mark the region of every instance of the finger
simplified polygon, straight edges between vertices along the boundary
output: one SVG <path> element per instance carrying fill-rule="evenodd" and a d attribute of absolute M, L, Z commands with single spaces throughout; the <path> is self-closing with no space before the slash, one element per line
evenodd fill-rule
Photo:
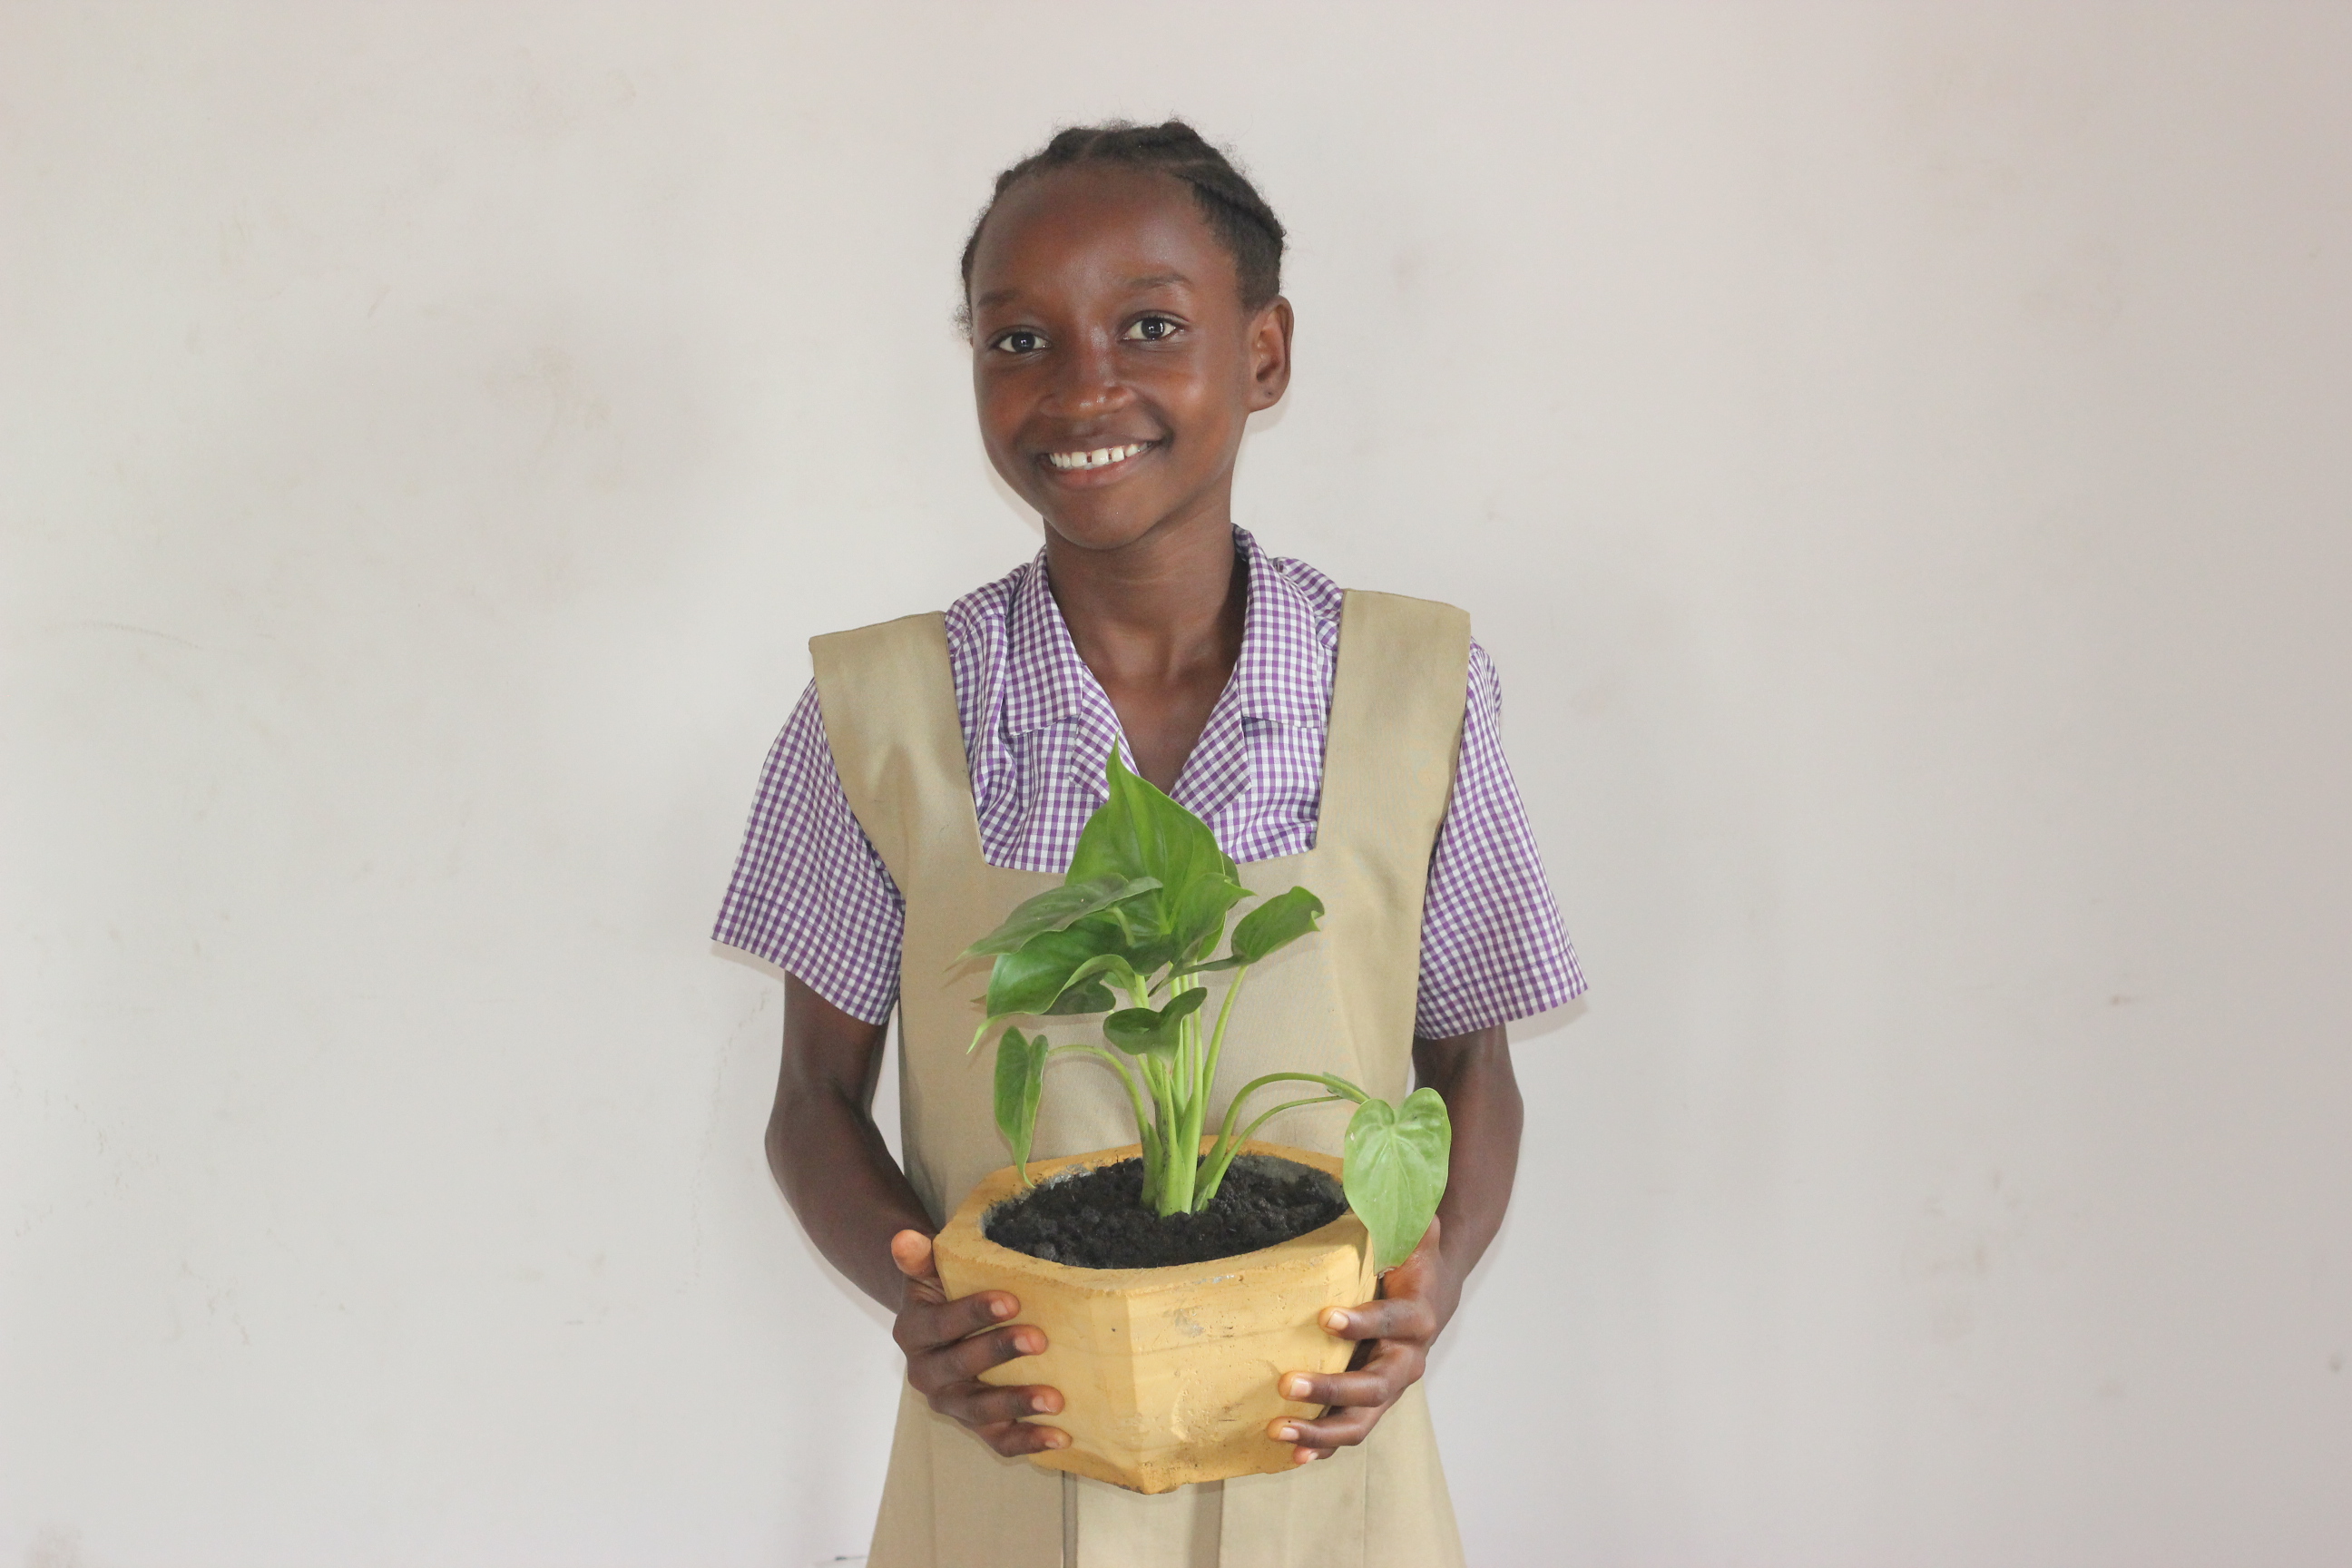
<path fill-rule="evenodd" d="M 922 1232 L 911 1229 L 901 1229 L 891 1237 L 889 1247 L 893 1260 L 902 1274 L 910 1279 L 937 1281 L 938 1277 L 934 1261 L 932 1239 Z"/>
<path fill-rule="evenodd" d="M 934 1410 L 977 1430 L 1016 1424 L 1031 1416 L 1058 1415 L 1065 1405 L 1060 1391 L 1043 1385 L 997 1387 L 974 1381 L 950 1385 L 929 1399 Z"/>
<path fill-rule="evenodd" d="M 1013 1360 L 1043 1352 L 1047 1342 L 1042 1331 L 1032 1325 L 1022 1325 L 975 1335 L 908 1355 L 909 1380 L 918 1389 L 928 1393 L 966 1382 L 977 1381 L 982 1373 Z"/>
<path fill-rule="evenodd" d="M 1070 1440 L 1067 1433 L 1060 1429 L 1034 1423 L 1018 1421 L 994 1424 L 974 1429 L 977 1435 L 1000 1455 L 1014 1458 L 1025 1454 L 1066 1447 Z"/>
<path fill-rule="evenodd" d="M 1343 1407 L 1384 1406 L 1395 1400 L 1404 1385 L 1392 1369 L 1373 1362 L 1362 1370 L 1326 1375 L 1290 1373 L 1279 1380 L 1278 1391 L 1282 1397 L 1297 1403 Z"/>
<path fill-rule="evenodd" d="M 908 1295 L 893 1327 L 894 1339 L 909 1356 L 956 1342 L 1004 1321 L 1019 1311 L 1018 1299 L 1004 1291 L 982 1291 L 950 1301 L 940 1299 L 918 1281 L 909 1281 Z"/>
<path fill-rule="evenodd" d="M 1296 1462 L 1311 1462 L 1299 1455 L 1327 1457 L 1339 1447 L 1362 1443 L 1385 1413 L 1387 1405 L 1348 1409 L 1314 1420 L 1289 1418 L 1270 1424 L 1268 1435 L 1297 1446 Z"/>
<path fill-rule="evenodd" d="M 1321 1327 L 1336 1337 L 1348 1340 L 1427 1340 L 1434 1337 L 1435 1317 L 1427 1305 L 1416 1297 L 1407 1296 L 1367 1302 L 1349 1309 L 1328 1309 L 1320 1317 Z"/>

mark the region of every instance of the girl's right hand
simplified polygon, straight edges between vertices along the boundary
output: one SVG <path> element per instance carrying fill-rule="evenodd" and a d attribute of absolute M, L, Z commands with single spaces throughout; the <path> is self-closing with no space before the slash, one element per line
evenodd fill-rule
<path fill-rule="evenodd" d="M 948 1300 L 935 1267 L 930 1237 L 912 1229 L 897 1232 L 890 1244 L 891 1256 L 906 1282 L 892 1336 L 907 1358 L 908 1381 L 934 1410 L 966 1426 L 1000 1455 L 1013 1457 L 1067 1446 L 1067 1433 L 1024 1420 L 1025 1416 L 1060 1412 L 1064 1402 L 1058 1390 L 1041 1385 L 1001 1386 L 980 1382 L 981 1371 L 1045 1349 L 1044 1331 L 1032 1325 L 1000 1326 L 1020 1310 L 1017 1299 L 1003 1291 L 982 1291 L 954 1300 Z"/>

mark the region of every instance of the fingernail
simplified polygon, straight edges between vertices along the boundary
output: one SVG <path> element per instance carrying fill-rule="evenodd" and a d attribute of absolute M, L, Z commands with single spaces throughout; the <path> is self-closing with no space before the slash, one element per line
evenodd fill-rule
<path fill-rule="evenodd" d="M 1000 1320 L 1010 1316 L 1014 1310 L 1013 1304 L 1006 1298 L 999 1297 L 992 1300 L 988 1309 L 992 1315 Z"/>
<path fill-rule="evenodd" d="M 1282 1391 L 1284 1396 L 1295 1400 L 1305 1400 L 1310 1392 L 1310 1384 L 1307 1379 L 1302 1376 L 1294 1376 L 1285 1381 Z"/>
<path fill-rule="evenodd" d="M 1295 1426 L 1285 1425 L 1276 1428 L 1274 1436 L 1276 1440 L 1295 1444 L 1299 1436 Z"/>
<path fill-rule="evenodd" d="M 1327 1331 L 1336 1334 L 1344 1331 L 1350 1324 L 1349 1314 L 1334 1309 L 1324 1315 L 1322 1321 Z"/>
<path fill-rule="evenodd" d="M 1313 1461 L 1319 1456 L 1316 1450 L 1309 1448 L 1301 1448 L 1297 1451 L 1296 1458 L 1296 1462 L 1303 1465 Z"/>
<path fill-rule="evenodd" d="M 1014 1343 L 1022 1354 L 1032 1355 L 1038 1353 L 1044 1347 L 1037 1336 L 1025 1333 L 1015 1336 Z"/>
<path fill-rule="evenodd" d="M 1033 1396 L 1030 1402 L 1030 1406 L 1034 1413 L 1050 1413 L 1053 1408 L 1053 1403 L 1049 1397 L 1043 1394 Z"/>
<path fill-rule="evenodd" d="M 1057 1429 L 1051 1429 L 1050 1434 L 1046 1440 L 1046 1445 L 1049 1448 L 1059 1449 L 1068 1446 L 1070 1439 L 1067 1434 Z"/>

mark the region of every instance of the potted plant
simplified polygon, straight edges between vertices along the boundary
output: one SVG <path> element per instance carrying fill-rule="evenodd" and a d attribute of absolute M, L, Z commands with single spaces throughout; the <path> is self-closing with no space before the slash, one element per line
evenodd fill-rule
<path fill-rule="evenodd" d="M 1069 1445 L 1032 1460 L 1150 1493 L 1192 1482 L 1291 1468 L 1289 1448 L 1265 1436 L 1276 1417 L 1314 1414 L 1276 1393 L 1280 1372 L 1344 1370 L 1352 1346 L 1321 1331 L 1319 1313 L 1366 1300 L 1381 1271 L 1403 1260 L 1424 1234 L 1444 1189 L 1451 1132 L 1443 1100 L 1424 1087 L 1393 1106 L 1334 1074 L 1272 1071 L 1241 1087 L 1212 1126 L 1217 1068 L 1252 966 L 1316 931 L 1323 903 L 1303 887 L 1264 900 L 1225 931 L 1234 908 L 1253 897 L 1203 822 L 1122 765 L 1115 748 L 1107 763 L 1109 799 L 1087 822 L 1063 884 L 1024 902 L 963 956 L 993 959 L 975 1050 L 997 1031 L 993 1109 L 1013 1162 L 972 1190 L 935 1241 L 938 1268 L 951 1295 L 1007 1289 L 1048 1338 L 1047 1352 L 983 1376 L 1060 1387 Z M 1032 1163 L 1029 1156 L 1047 1065 L 1082 1059 L 1117 1074 L 1136 1117 L 1136 1144 Z M 1272 1115 L 1319 1103 L 1353 1103 L 1341 1160 L 1250 1139 Z M 1051 1020 L 1097 1016 L 1099 1041 L 1050 1041 Z M 1231 975 L 1211 1026 L 1203 976 Z M 1294 1084 L 1304 1089 L 1244 1120 L 1255 1097 Z"/>

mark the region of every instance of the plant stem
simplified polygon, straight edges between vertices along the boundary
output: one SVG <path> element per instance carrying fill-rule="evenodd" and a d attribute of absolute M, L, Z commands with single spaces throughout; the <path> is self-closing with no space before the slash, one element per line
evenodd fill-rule
<path fill-rule="evenodd" d="M 1233 971 L 1233 984 L 1225 988 L 1225 997 L 1216 1009 L 1216 1031 L 1209 1035 L 1209 1057 L 1201 1064 L 1192 1096 L 1192 1117 L 1187 1129 L 1191 1141 L 1184 1145 L 1199 1155 L 1201 1129 L 1209 1120 L 1209 1098 L 1216 1088 L 1216 1065 L 1225 1054 L 1225 1025 L 1233 1022 L 1233 1004 L 1242 993 L 1242 980 L 1249 972 L 1249 963 Z M 1193 1188 L 1189 1210 L 1197 1213 L 1207 1207 L 1234 1157 L 1225 1149 L 1226 1138 L 1218 1138 L 1216 1152 L 1202 1168 L 1202 1174 Z M 1199 975 L 1195 975 L 1192 985 L 1202 985 Z M 1218 1154 L 1223 1154 L 1223 1162 L 1218 1162 Z"/>
<path fill-rule="evenodd" d="M 1313 1082 L 1322 1084 L 1335 1095 L 1360 1104 L 1371 1097 L 1353 1084 L 1334 1075 L 1294 1072 L 1274 1072 L 1252 1080 L 1237 1092 L 1229 1109 L 1225 1128 L 1230 1130 L 1239 1106 L 1248 1096 L 1265 1085 L 1282 1081 Z"/>
<path fill-rule="evenodd" d="M 1334 1094 L 1305 1098 L 1276 1106 L 1257 1117 L 1237 1138 L 1221 1139 L 1206 1164 L 1196 1194 L 1193 1212 L 1202 1212 L 1213 1202 L 1226 1173 L 1241 1148 L 1267 1120 L 1285 1111 L 1315 1105 L 1345 1101 L 1347 1097 Z"/>
<path fill-rule="evenodd" d="M 1205 1102 L 1213 1086 L 1230 1019 L 1250 965 L 1243 964 L 1234 971 L 1225 997 L 1220 1007 L 1218 1019 L 1211 1040 L 1206 1065 L 1201 1079 L 1202 1099 Z"/>
<path fill-rule="evenodd" d="M 1279 1072 L 1264 1075 L 1247 1084 L 1233 1098 L 1208 1161 L 1221 1180 L 1223 1169 L 1231 1163 L 1241 1141 L 1234 1136 L 1242 1107 L 1250 1095 L 1268 1084 L 1285 1081 L 1318 1083 L 1332 1092 L 1328 1098 L 1349 1100 L 1360 1104 L 1370 1097 L 1358 1087 L 1337 1076 L 1291 1072 Z M 1207 1199 L 1197 1197 L 1197 1187 L 1195 1213 Z M 1252 1128 L 1266 1120 L 1263 1116 Z M 1213 1195 L 1213 1184 L 1207 1190 Z"/>

